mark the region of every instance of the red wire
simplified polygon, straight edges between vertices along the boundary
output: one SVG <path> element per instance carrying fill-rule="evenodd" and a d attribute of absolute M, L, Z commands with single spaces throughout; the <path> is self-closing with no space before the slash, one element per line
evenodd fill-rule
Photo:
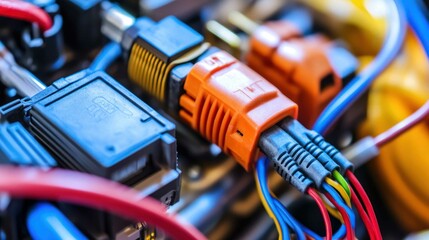
<path fill-rule="evenodd" d="M 384 145 L 402 134 L 425 119 L 429 114 L 429 101 L 428 101 L 423 105 L 419 108 L 419 109 L 409 116 L 389 129 L 375 137 L 374 140 L 377 147 L 380 147 Z"/>
<path fill-rule="evenodd" d="M 179 222 L 175 216 L 166 214 L 164 206 L 157 201 L 150 198 L 142 198 L 139 193 L 130 188 L 114 182 L 94 176 L 82 173 L 58 169 L 44 170 L 36 168 L 5 166 L 0 167 L 0 191 L 8 194 L 14 197 L 22 197 L 67 202 L 86 206 L 108 211 L 133 220 L 145 222 L 150 225 L 158 227 L 175 239 L 206 239 L 200 232 L 190 225 L 185 225 Z"/>
<path fill-rule="evenodd" d="M 429 101 L 428 101 L 423 105 L 419 108 L 419 109 L 409 116 L 389 129 L 375 137 L 374 140 L 377 147 L 380 147 L 391 141 L 422 121 L 429 115 Z"/>
<path fill-rule="evenodd" d="M 323 203 L 323 201 L 317 193 L 313 188 L 309 188 L 307 192 L 315 201 L 319 208 L 323 217 L 325 224 L 326 238 L 327 240 L 331 240 L 332 238 L 332 228 L 330 219 L 329 214 L 326 208 Z"/>
<path fill-rule="evenodd" d="M 378 239 L 382 239 L 381 233 L 380 230 L 376 216 L 372 205 L 371 202 L 364 189 L 354 174 L 350 170 L 346 170 L 346 175 L 352 185 L 356 190 L 358 195 L 360 196 L 367 211 L 370 219 L 376 230 L 377 236 Z"/>
<path fill-rule="evenodd" d="M 334 199 L 329 193 L 325 193 L 325 195 L 332 204 L 337 208 L 341 215 L 344 221 L 344 223 L 346 227 L 346 239 L 349 240 L 354 240 L 354 232 L 352 227 L 351 224 L 349 216 L 344 208 L 341 207 Z"/>
<path fill-rule="evenodd" d="M 378 239 L 376 234 L 375 231 L 376 231 L 375 227 L 370 220 L 361 203 L 357 196 L 352 188 L 350 188 L 351 193 L 351 197 L 352 201 L 356 208 L 361 218 L 362 219 L 367 230 L 371 240 L 380 240 L 382 239 Z"/>
<path fill-rule="evenodd" d="M 0 17 L 6 17 L 30 22 L 38 24 L 38 25 L 43 32 L 51 28 L 52 26 L 52 20 L 50 16 L 43 10 L 36 6 L 30 3 L 22 1 L 12 0 L 0 0 Z"/>

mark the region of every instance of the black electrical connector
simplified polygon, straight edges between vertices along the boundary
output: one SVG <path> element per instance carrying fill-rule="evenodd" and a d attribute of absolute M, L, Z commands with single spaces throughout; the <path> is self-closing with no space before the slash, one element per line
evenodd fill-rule
<path fill-rule="evenodd" d="M 14 50 L 14 54 L 17 58 L 18 63 L 19 63 L 37 75 L 43 74 L 57 70 L 63 66 L 65 62 L 64 49 L 64 42 L 62 33 L 63 23 L 63 19 L 59 12 L 59 6 L 53 1 L 46 1 L 50 4 L 43 4 L 41 7 L 51 16 L 53 24 L 52 27 L 44 32 L 40 32 L 40 29 L 29 27 L 25 28 L 21 35 L 20 39 L 22 48 L 18 49 L 10 48 Z"/>
<path fill-rule="evenodd" d="M 74 49 L 80 51 L 84 51 L 92 49 L 98 46 L 102 42 L 101 23 L 101 5 L 104 0 L 57 0 L 60 7 L 60 12 L 64 20 L 64 28 L 63 30 L 66 43 Z"/>

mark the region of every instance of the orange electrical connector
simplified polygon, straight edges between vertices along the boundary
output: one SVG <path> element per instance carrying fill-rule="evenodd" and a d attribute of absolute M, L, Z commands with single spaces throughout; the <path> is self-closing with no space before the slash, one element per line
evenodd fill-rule
<path fill-rule="evenodd" d="M 338 74 L 336 73 L 327 56 L 329 49 L 332 45 L 327 39 L 319 35 L 315 35 L 310 37 L 301 38 L 299 29 L 292 24 L 286 21 L 270 22 L 257 28 L 253 33 L 250 42 L 250 50 L 247 56 L 247 62 L 250 67 L 263 76 L 283 92 L 284 94 L 297 103 L 300 109 L 299 114 L 299 120 L 307 127 L 311 127 L 319 114 L 334 96 L 339 92 L 342 87 L 342 81 Z"/>
<path fill-rule="evenodd" d="M 216 144 L 226 153 L 231 155 L 247 170 L 252 169 L 254 162 L 259 156 L 258 142 L 261 133 L 289 115 L 296 118 L 298 109 L 296 104 L 286 97 L 274 86 L 262 77 L 227 53 L 220 50 L 195 64 L 188 75 L 184 85 L 185 94 L 180 97 L 180 117 L 207 139 Z"/>

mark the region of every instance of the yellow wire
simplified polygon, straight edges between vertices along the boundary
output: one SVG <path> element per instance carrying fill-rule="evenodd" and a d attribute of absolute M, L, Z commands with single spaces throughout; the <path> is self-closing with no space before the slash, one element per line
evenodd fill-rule
<path fill-rule="evenodd" d="M 345 201 L 348 206 L 351 207 L 351 203 L 350 198 L 347 193 L 341 185 L 333 180 L 327 177 L 325 180 L 326 180 L 327 184 L 328 184 L 334 188 L 341 196 Z"/>
<path fill-rule="evenodd" d="M 330 214 L 337 219 L 342 223 L 343 223 L 343 219 L 341 215 L 338 210 L 331 206 L 331 203 L 330 205 L 322 194 L 319 194 L 322 198 L 324 204 Z"/>
<path fill-rule="evenodd" d="M 280 225 L 277 218 L 274 213 L 273 213 L 266 200 L 258 183 L 260 182 L 256 171 L 255 170 L 254 176 L 255 174 L 255 180 L 259 197 L 260 198 L 264 208 L 270 217 L 274 222 L 279 235 L 279 240 L 282 240 L 283 238 L 283 233 L 281 229 Z"/>
<path fill-rule="evenodd" d="M 341 174 L 336 170 L 333 171 L 333 176 L 335 180 L 339 183 L 346 192 L 349 197 L 351 196 L 351 192 L 349 186 L 347 182 Z"/>
<path fill-rule="evenodd" d="M 329 178 L 326 178 L 326 182 L 336 190 L 342 197 L 345 201 L 348 206 L 351 207 L 351 203 L 350 198 L 344 188 L 338 183 Z M 341 215 L 338 210 L 333 207 L 323 196 L 322 194 L 318 194 L 321 195 L 325 206 L 330 214 L 341 222 L 343 222 L 343 219 Z"/>

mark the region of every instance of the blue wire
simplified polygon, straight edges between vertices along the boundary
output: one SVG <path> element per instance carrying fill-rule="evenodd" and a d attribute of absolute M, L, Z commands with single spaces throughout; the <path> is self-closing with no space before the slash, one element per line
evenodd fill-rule
<path fill-rule="evenodd" d="M 333 124 L 339 119 L 345 111 L 349 107 L 369 88 L 373 81 L 393 60 L 400 50 L 406 33 L 406 21 L 401 6 L 400 7 L 396 1 L 396 11 L 392 11 L 395 1 L 392 0 L 387 2 L 393 6 L 387 10 L 391 14 L 396 15 L 389 18 L 389 27 L 385 41 L 381 50 L 374 60 L 351 81 L 329 104 L 323 111 L 315 123 L 313 129 L 323 135 L 329 128 Z M 413 2 L 416 0 L 408 1 L 402 0 L 407 3 L 403 5 L 413 5 L 409 2 Z"/>
<path fill-rule="evenodd" d="M 302 237 L 302 231 L 308 235 L 317 240 L 322 240 L 323 238 L 316 233 L 311 230 L 300 223 L 290 215 L 278 199 L 272 197 L 268 190 L 267 180 L 266 175 L 266 169 L 269 162 L 265 157 L 260 159 L 257 163 L 256 170 L 258 174 L 258 178 L 260 182 L 257 183 L 261 186 L 262 195 L 267 199 L 267 202 L 275 215 L 283 218 L 284 220 L 297 235 L 298 240 L 302 240 L 298 237 Z M 343 239 L 346 233 L 346 229 L 343 223 L 341 226 L 333 236 L 333 239 Z M 259 173 L 264 171 L 264 175 L 262 177 Z M 271 202 L 274 205 L 270 205 Z M 353 217 L 355 215 L 352 213 Z"/>
<path fill-rule="evenodd" d="M 34 205 L 29 212 L 26 221 L 27 228 L 32 240 L 33 239 L 38 240 L 47 239 L 58 240 L 65 239 L 84 240 L 88 239 L 62 212 L 53 205 L 49 203 L 45 202 L 41 202 Z"/>
<path fill-rule="evenodd" d="M 424 49 L 427 56 L 428 58 L 429 56 L 429 38 L 428 29 L 429 23 L 417 1 L 418 0 L 409 1 L 405 0 L 401 0 L 402 4 L 404 8 L 409 22 L 419 39 Z"/>
<path fill-rule="evenodd" d="M 320 240 L 325 239 L 313 231 L 297 221 L 298 220 L 294 219 L 292 215 L 291 216 L 284 207 L 279 200 L 274 198 L 276 206 L 280 211 L 282 214 L 286 214 L 286 217 L 288 217 L 290 222 L 290 225 L 293 225 L 292 229 L 293 228 L 300 228 L 300 231 L 302 231 L 306 234 L 313 238 L 317 240 Z M 346 229 L 344 225 L 341 225 L 337 232 L 333 235 L 333 239 L 343 239 L 346 233 Z"/>
<path fill-rule="evenodd" d="M 268 185 L 266 181 L 266 166 L 268 162 L 266 157 L 263 157 L 257 161 L 256 165 L 256 169 L 259 181 L 258 184 L 260 185 L 262 194 L 266 200 L 268 205 L 277 219 L 280 215 L 281 216 L 278 210 L 275 206 L 270 196 L 271 196 L 269 191 L 268 189 Z M 282 232 L 283 238 L 284 239 L 288 239 L 289 237 L 289 231 L 284 221 L 281 221 L 281 219 L 278 220 Z"/>
<path fill-rule="evenodd" d="M 351 208 L 348 207 L 343 200 L 339 195 L 331 186 L 324 182 L 322 185 L 325 190 L 329 193 L 340 206 L 342 208 L 344 208 L 347 213 L 347 215 L 349 215 L 350 220 L 353 230 L 355 230 L 356 224 L 355 214 L 354 213 Z"/>
<path fill-rule="evenodd" d="M 116 59 L 120 57 L 122 49 L 121 48 L 120 44 L 115 42 L 111 42 L 107 44 L 106 44 L 99 53 L 88 68 L 92 71 L 104 70 L 105 71 Z"/>
<path fill-rule="evenodd" d="M 285 208 L 281 202 L 277 199 L 270 196 L 274 202 L 275 205 L 278 210 L 279 210 L 282 217 L 287 224 L 293 229 L 297 236 L 297 239 L 300 240 L 304 240 L 306 239 L 305 234 L 300 225 L 293 217 Z"/>

